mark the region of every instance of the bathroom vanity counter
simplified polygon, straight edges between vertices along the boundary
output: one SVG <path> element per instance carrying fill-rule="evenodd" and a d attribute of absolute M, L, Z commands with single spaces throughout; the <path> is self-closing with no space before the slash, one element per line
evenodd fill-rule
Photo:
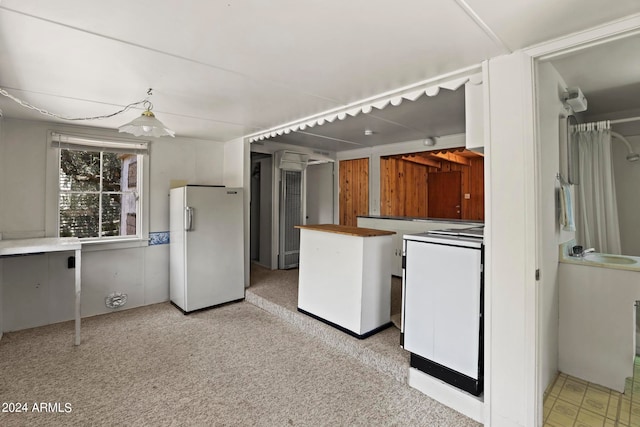
<path fill-rule="evenodd" d="M 640 257 L 625 255 L 598 253 L 589 253 L 583 256 L 570 256 L 569 251 L 575 243 L 573 240 L 560 246 L 559 262 L 561 263 L 578 265 L 595 267 L 621 270 L 636 271 L 640 272 Z"/>
<path fill-rule="evenodd" d="M 605 254 L 595 254 L 594 257 L 575 258 L 561 255 L 558 271 L 559 289 L 559 371 L 622 392 L 625 386 L 625 378 L 633 376 L 633 369 L 635 353 L 635 301 L 640 300 L 640 266 L 637 257 L 619 256 L 628 260 L 622 261 L 609 257 Z"/>

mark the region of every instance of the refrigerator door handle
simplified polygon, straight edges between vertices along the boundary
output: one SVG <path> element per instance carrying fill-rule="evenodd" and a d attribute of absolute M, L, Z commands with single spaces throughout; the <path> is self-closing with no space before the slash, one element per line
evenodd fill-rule
<path fill-rule="evenodd" d="M 185 223 L 184 228 L 185 226 L 185 231 L 193 231 L 193 220 L 194 208 L 188 206 L 186 207 L 185 208 Z"/>

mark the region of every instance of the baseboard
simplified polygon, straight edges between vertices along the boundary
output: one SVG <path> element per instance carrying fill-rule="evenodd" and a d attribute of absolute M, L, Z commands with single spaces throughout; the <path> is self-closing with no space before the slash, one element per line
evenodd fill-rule
<path fill-rule="evenodd" d="M 311 317 L 322 322 L 339 330 L 347 334 L 359 339 L 364 339 L 369 337 L 393 325 L 392 322 L 389 322 L 362 334 L 359 334 L 351 330 L 332 322 L 322 318 L 307 311 L 298 307 L 299 312 Z"/>
<path fill-rule="evenodd" d="M 239 302 L 243 301 L 246 298 L 242 298 L 238 299 L 218 304 L 189 311 L 184 310 L 175 303 L 172 301 L 170 301 L 171 304 L 179 310 L 185 315 L 187 315 L 195 313 L 212 309 Z"/>
<path fill-rule="evenodd" d="M 438 379 L 430 376 L 415 368 L 410 368 L 409 373 L 408 384 L 426 395 L 447 406 L 480 423 L 484 423 L 484 402 L 483 395 L 477 397 L 469 393 L 465 392 Z"/>

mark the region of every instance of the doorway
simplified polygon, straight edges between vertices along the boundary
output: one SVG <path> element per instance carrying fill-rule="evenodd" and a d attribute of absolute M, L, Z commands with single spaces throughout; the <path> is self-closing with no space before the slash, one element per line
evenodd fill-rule
<path fill-rule="evenodd" d="M 266 267 L 271 267 L 272 247 L 272 224 L 273 192 L 272 188 L 273 174 L 273 165 L 272 156 L 268 154 L 256 153 L 251 153 L 251 174 L 250 189 L 251 193 L 250 208 L 250 260 Z"/>
<path fill-rule="evenodd" d="M 333 205 L 334 191 L 334 162 L 313 163 L 309 162 L 306 171 L 306 203 L 305 224 L 325 224 L 334 222 L 334 209 Z"/>
<path fill-rule="evenodd" d="M 452 171 L 448 172 L 443 172 L 429 173 L 427 181 L 428 185 L 428 201 L 429 217 L 436 218 L 461 219 L 461 184 L 462 180 L 460 171 Z"/>
<path fill-rule="evenodd" d="M 281 168 L 280 211 L 280 242 L 279 269 L 284 269 L 297 268 L 299 262 L 300 232 L 295 226 L 303 224 L 303 171 L 285 170 Z"/>

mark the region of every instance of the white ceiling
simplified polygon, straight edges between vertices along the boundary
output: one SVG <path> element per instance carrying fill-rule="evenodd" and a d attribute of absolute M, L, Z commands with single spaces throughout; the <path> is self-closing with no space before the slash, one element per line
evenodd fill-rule
<path fill-rule="evenodd" d="M 0 0 L 0 87 L 31 104 L 64 116 L 83 117 L 112 113 L 127 104 L 144 98 L 148 88 L 154 88 L 152 99 L 155 115 L 180 136 L 219 141 L 226 141 L 341 106 L 412 83 L 478 64 L 482 60 L 602 23 L 640 12 L 639 0 L 609 1 L 605 8 L 600 0 L 406 0 L 398 3 L 385 0 L 324 0 L 320 2 L 303 2 L 294 0 L 240 1 L 115 0 L 106 2 L 79 0 Z M 331 151 L 386 142 L 463 132 L 463 98 L 462 89 L 433 98 L 426 97 L 355 118 L 322 126 L 325 135 L 319 139 L 303 134 L 295 144 L 314 144 Z M 1 96 L 0 107 L 6 117 L 52 120 Z M 139 111 L 130 111 L 115 118 L 84 123 L 93 126 L 115 128 L 139 115 Z M 378 132 L 365 142 L 358 138 L 364 126 Z"/>

